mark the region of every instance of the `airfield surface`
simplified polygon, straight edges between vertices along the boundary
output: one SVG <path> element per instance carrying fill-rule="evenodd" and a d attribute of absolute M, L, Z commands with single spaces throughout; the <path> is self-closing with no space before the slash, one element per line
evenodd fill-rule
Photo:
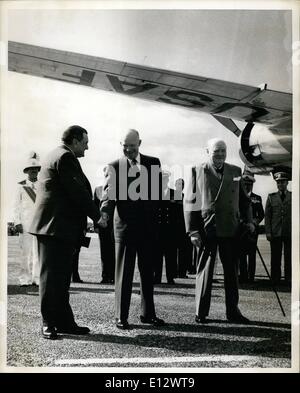
<path fill-rule="evenodd" d="M 162 284 L 155 286 L 155 301 L 157 315 L 168 322 L 168 326 L 156 328 L 140 323 L 139 273 L 135 272 L 129 322 L 133 329 L 123 331 L 116 328 L 114 324 L 114 286 L 101 284 L 101 268 L 97 235 L 91 234 L 92 239 L 89 249 L 82 248 L 80 256 L 79 270 L 84 283 L 71 283 L 70 299 L 78 325 L 90 326 L 91 334 L 87 336 L 77 336 L 65 335 L 55 341 L 43 339 L 40 334 L 41 319 L 40 318 L 38 288 L 32 286 L 24 288 L 18 285 L 17 277 L 19 260 L 18 237 L 12 236 L 8 237 L 8 287 L 7 310 L 7 370 L 17 367 L 38 367 L 42 373 L 45 367 L 62 368 L 68 367 L 95 368 L 100 372 L 123 368 L 129 369 L 150 370 L 158 368 L 176 373 L 179 367 L 189 372 L 197 372 L 202 369 L 212 368 L 275 369 L 291 369 L 291 292 L 286 286 L 280 286 L 277 291 L 287 317 L 283 315 L 258 255 L 255 284 L 244 284 L 240 286 L 240 309 L 253 322 L 249 325 L 240 325 L 227 323 L 225 313 L 222 266 L 219 261 L 215 271 L 211 309 L 208 324 L 200 325 L 195 323 L 194 289 L 195 275 L 190 275 L 185 279 L 176 279 L 176 285 L 168 285 L 164 275 Z M 259 248 L 268 267 L 270 270 L 270 257 L 269 244 L 262 235 L 259 240 Z"/>

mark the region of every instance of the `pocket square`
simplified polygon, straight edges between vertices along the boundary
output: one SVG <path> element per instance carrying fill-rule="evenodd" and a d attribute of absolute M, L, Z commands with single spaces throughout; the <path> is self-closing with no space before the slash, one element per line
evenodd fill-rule
<path fill-rule="evenodd" d="M 234 176 L 233 181 L 240 181 L 241 180 L 241 176 L 237 176 L 239 177 L 235 177 Z"/>

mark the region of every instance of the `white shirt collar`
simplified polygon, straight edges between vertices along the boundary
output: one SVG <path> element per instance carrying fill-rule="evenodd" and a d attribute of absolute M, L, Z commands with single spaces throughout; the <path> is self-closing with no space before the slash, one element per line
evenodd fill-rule
<path fill-rule="evenodd" d="M 71 148 L 65 144 L 62 145 L 66 148 L 76 157 L 75 154 Z"/>
<path fill-rule="evenodd" d="M 35 188 L 36 187 L 38 180 L 36 182 L 32 182 L 28 179 L 26 179 L 26 185 L 30 186 L 31 188 L 33 184 Z"/>
<path fill-rule="evenodd" d="M 140 158 L 140 153 L 138 153 L 137 157 L 135 159 L 137 163 L 137 165 L 140 165 L 141 157 Z M 130 164 L 131 166 L 132 164 L 132 160 L 128 159 L 128 160 Z"/>

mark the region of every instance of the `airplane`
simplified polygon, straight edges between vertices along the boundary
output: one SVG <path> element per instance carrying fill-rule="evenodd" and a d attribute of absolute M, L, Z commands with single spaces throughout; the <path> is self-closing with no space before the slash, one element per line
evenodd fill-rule
<path fill-rule="evenodd" d="M 255 87 L 237 83 L 137 65 L 115 60 L 37 46 L 18 42 L 8 41 L 8 70 L 15 72 L 86 86 L 139 98 L 182 107 L 206 113 L 212 116 L 224 126 L 240 138 L 240 156 L 246 167 L 248 172 L 264 175 L 281 171 L 287 172 L 291 178 L 292 168 L 292 94 L 268 89 L 266 84 L 262 87 Z M 242 130 L 237 126 L 234 120 L 246 123 Z"/>

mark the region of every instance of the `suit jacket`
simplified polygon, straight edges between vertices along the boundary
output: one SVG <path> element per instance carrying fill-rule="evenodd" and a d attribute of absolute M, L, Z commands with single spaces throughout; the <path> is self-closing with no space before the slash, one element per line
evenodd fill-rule
<path fill-rule="evenodd" d="M 29 232 L 33 234 L 53 236 L 73 241 L 79 239 L 86 228 L 87 220 L 88 215 L 93 221 L 98 221 L 100 214 L 93 201 L 91 188 L 88 180 L 82 170 L 79 161 L 68 147 L 61 145 L 50 153 L 43 164 L 39 176 L 39 185 L 32 222 L 30 226 Z"/>
<path fill-rule="evenodd" d="M 173 189 L 169 188 L 166 197 L 164 197 L 160 200 L 158 208 L 158 224 L 162 227 L 168 227 L 169 231 L 173 232 L 175 231 L 176 219 L 176 206 L 177 208 L 175 199 L 174 201 L 174 196 L 175 194 Z"/>
<path fill-rule="evenodd" d="M 160 168 L 160 162 L 158 158 L 153 157 L 140 154 L 140 171 L 131 167 L 127 158 L 123 157 L 109 164 L 108 171 L 102 197 L 101 212 L 107 212 L 110 218 L 114 216 L 114 233 L 116 241 L 127 240 L 135 236 L 139 236 L 152 233 L 157 222 L 157 217 L 161 179 Z M 135 191 L 140 184 L 141 198 Z"/>
<path fill-rule="evenodd" d="M 185 193 L 184 202 L 184 208 L 186 231 L 189 233 L 196 231 L 203 233 L 204 221 L 209 221 L 212 216 L 215 215 L 216 231 L 217 237 L 234 237 L 238 231 L 241 218 L 245 223 L 252 222 L 252 216 L 250 206 L 250 201 L 245 192 L 241 182 L 241 168 L 230 164 L 224 163 L 223 182 L 219 178 L 213 166 L 209 161 L 196 167 L 192 168 L 192 174 Z"/>
<path fill-rule="evenodd" d="M 260 222 L 264 219 L 264 211 L 262 203 L 262 198 L 258 195 L 252 192 L 250 195 L 252 211 L 253 221 L 256 226 L 258 226 Z"/>
<path fill-rule="evenodd" d="M 271 236 L 271 238 L 284 236 L 285 237 L 291 237 L 291 206 L 292 194 L 290 191 L 286 191 L 286 193 L 284 201 L 281 200 L 281 197 L 279 192 L 269 194 L 266 202 L 265 213 L 265 226 L 266 234 Z"/>

